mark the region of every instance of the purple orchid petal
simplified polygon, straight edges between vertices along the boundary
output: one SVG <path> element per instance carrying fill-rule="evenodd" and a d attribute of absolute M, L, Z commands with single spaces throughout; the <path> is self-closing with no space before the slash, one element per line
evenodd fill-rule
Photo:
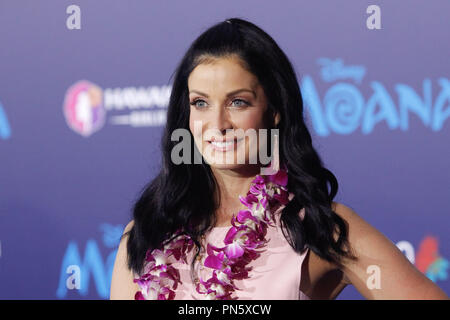
<path fill-rule="evenodd" d="M 260 176 L 262 175 L 257 175 L 254 180 L 253 182 L 256 184 L 264 184 L 265 180 L 264 177 Z"/>
<path fill-rule="evenodd" d="M 274 195 L 274 200 L 275 200 L 283 205 L 287 205 L 285 204 L 289 203 L 289 196 L 287 192 L 282 191 L 281 194 L 278 194 Z"/>
<path fill-rule="evenodd" d="M 220 250 L 223 250 L 219 252 L 218 251 L 217 258 L 223 261 L 225 259 L 225 255 L 223 251 L 224 250 L 224 248 Z"/>
<path fill-rule="evenodd" d="M 170 290 L 168 298 L 168 300 L 174 300 L 175 294 L 175 292 L 171 290 Z"/>
<path fill-rule="evenodd" d="M 158 295 L 158 300 L 166 300 L 166 299 L 165 295 L 161 294 Z"/>
<path fill-rule="evenodd" d="M 287 173 L 283 170 L 279 170 L 275 175 L 272 175 L 268 176 L 270 181 L 274 183 L 282 186 L 286 186 L 288 181 L 288 177 Z"/>
<path fill-rule="evenodd" d="M 262 193 L 262 188 L 260 186 L 252 185 L 250 188 L 249 192 L 253 195 L 255 196 Z"/>
<path fill-rule="evenodd" d="M 134 298 L 136 300 L 146 300 L 141 291 L 137 291 Z"/>
<path fill-rule="evenodd" d="M 226 244 L 227 244 L 231 243 L 238 230 L 237 228 L 233 226 L 234 227 L 230 228 L 225 237 L 224 242 Z"/>
<path fill-rule="evenodd" d="M 266 209 L 267 208 L 269 203 L 268 204 L 268 199 L 264 198 L 260 200 L 260 204 Z"/>
<path fill-rule="evenodd" d="M 237 215 L 237 221 L 242 224 L 244 223 L 246 219 L 252 219 L 253 217 L 251 212 L 247 210 L 240 210 Z"/>
<path fill-rule="evenodd" d="M 209 242 L 207 245 L 207 250 L 206 250 L 208 255 L 214 255 L 214 250 L 215 252 L 219 252 L 223 249 L 221 248 L 219 248 L 210 244 Z"/>
<path fill-rule="evenodd" d="M 213 255 L 209 255 L 205 260 L 204 265 L 207 267 L 215 269 L 222 269 L 222 260 Z"/>
<path fill-rule="evenodd" d="M 234 242 L 226 246 L 225 252 L 228 258 L 233 259 L 239 258 L 239 257 L 243 255 L 244 251 L 244 249 L 236 242 Z"/>
<path fill-rule="evenodd" d="M 247 207 L 252 209 L 253 203 L 258 201 L 257 197 L 254 195 L 250 194 L 245 197 L 239 196 L 241 203 L 245 205 Z"/>

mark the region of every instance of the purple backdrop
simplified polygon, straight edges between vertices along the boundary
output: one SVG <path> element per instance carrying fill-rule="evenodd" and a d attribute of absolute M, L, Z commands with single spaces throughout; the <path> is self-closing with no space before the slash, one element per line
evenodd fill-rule
<path fill-rule="evenodd" d="M 190 43 L 206 28 L 228 17 L 238 16 L 252 21 L 267 31 L 287 54 L 296 68 L 305 101 L 305 112 L 314 142 L 327 167 L 337 175 L 340 187 L 336 201 L 348 205 L 401 248 L 415 265 L 449 294 L 448 261 L 450 254 L 449 236 L 450 152 L 450 86 L 448 1 L 375 1 L 381 10 L 381 29 L 368 29 L 366 22 L 370 15 L 365 9 L 374 2 L 355 0 L 337 4 L 333 1 L 232 2 L 212 1 L 70 1 L 25 1 L 1 0 L 0 8 L 0 299 L 91 299 L 108 298 L 112 266 L 119 236 L 131 216 L 131 207 L 141 187 L 157 172 L 159 163 L 159 143 L 170 90 L 169 78 Z M 349 285 L 337 299 L 359 299 L 363 297 Z M 80 8 L 81 29 L 70 29 L 77 12 L 67 8 L 73 4 Z M 78 271 L 81 275 L 81 288 L 70 287 Z"/>

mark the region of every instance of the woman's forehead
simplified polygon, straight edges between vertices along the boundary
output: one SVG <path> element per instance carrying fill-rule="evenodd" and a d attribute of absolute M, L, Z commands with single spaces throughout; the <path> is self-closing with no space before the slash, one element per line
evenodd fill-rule
<path fill-rule="evenodd" d="M 243 68 L 237 63 L 230 61 L 221 61 L 213 64 L 202 64 L 196 67 L 191 74 L 188 80 L 188 86 L 190 91 L 200 91 L 207 94 L 221 91 L 225 93 L 244 88 L 255 92 L 258 91 L 259 83 L 258 79 L 252 74 Z"/>

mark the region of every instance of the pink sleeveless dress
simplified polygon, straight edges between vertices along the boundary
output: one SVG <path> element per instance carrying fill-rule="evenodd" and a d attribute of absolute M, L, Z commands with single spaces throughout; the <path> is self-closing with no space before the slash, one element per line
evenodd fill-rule
<path fill-rule="evenodd" d="M 241 290 L 237 290 L 232 294 L 239 299 L 250 300 L 307 300 L 311 299 L 300 290 L 301 272 L 302 264 L 309 249 L 307 246 L 302 254 L 295 252 L 283 235 L 281 230 L 279 217 L 283 206 L 276 210 L 274 214 L 276 225 L 268 227 L 266 238 L 268 242 L 261 256 L 251 262 L 248 266 L 252 267 L 248 278 L 240 280 L 235 280 L 235 284 Z M 176 288 L 175 300 L 204 300 L 205 296 L 197 292 L 190 275 L 190 264 L 186 264 L 178 262 L 173 265 L 179 270 L 182 283 Z M 220 247 L 224 246 L 223 241 L 227 232 L 230 227 L 215 227 L 209 233 L 205 235 L 205 240 L 215 246 Z M 205 282 L 212 274 L 210 268 L 203 267 L 196 271 Z M 188 255 L 188 262 L 192 261 L 193 249 Z M 304 216 L 304 208 L 299 212 L 302 219 Z M 294 196 L 291 192 L 289 199 Z"/>

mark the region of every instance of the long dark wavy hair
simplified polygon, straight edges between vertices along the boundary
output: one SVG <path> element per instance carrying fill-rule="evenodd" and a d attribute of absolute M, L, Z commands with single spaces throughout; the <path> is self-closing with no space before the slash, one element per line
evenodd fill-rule
<path fill-rule="evenodd" d="M 297 78 L 292 65 L 285 54 L 267 33 L 252 23 L 241 18 L 230 18 L 211 27 L 202 33 L 190 46 L 176 69 L 167 114 L 167 121 L 161 142 L 162 156 L 161 169 L 157 176 L 142 189 L 133 209 L 133 226 L 127 234 L 128 266 L 135 274 L 141 274 L 147 250 L 158 248 L 181 228 L 195 241 L 198 255 L 200 245 L 199 238 L 215 224 L 215 213 L 220 204 L 215 196 L 218 187 L 210 166 L 206 163 L 196 164 L 174 164 L 171 160 L 171 151 L 178 142 L 171 140 L 172 132 L 180 127 L 189 130 L 190 107 L 188 93 L 188 77 L 195 67 L 210 58 L 227 57 L 234 54 L 243 61 L 250 72 L 256 76 L 266 95 L 269 111 L 280 114 L 279 129 L 279 145 L 280 163 L 285 164 L 288 171 L 288 188 L 295 196 L 282 210 L 280 219 L 285 238 L 296 252 L 301 253 L 308 247 L 323 259 L 340 265 L 343 256 L 354 259 L 348 240 L 348 231 L 344 220 L 333 211 L 331 206 L 338 189 L 338 182 L 333 173 L 324 167 L 321 159 L 312 145 L 311 136 L 304 122 L 302 97 Z M 192 143 L 192 157 L 199 153 L 194 143 Z M 300 218 L 299 213 L 302 208 L 306 209 L 304 219 Z"/>

